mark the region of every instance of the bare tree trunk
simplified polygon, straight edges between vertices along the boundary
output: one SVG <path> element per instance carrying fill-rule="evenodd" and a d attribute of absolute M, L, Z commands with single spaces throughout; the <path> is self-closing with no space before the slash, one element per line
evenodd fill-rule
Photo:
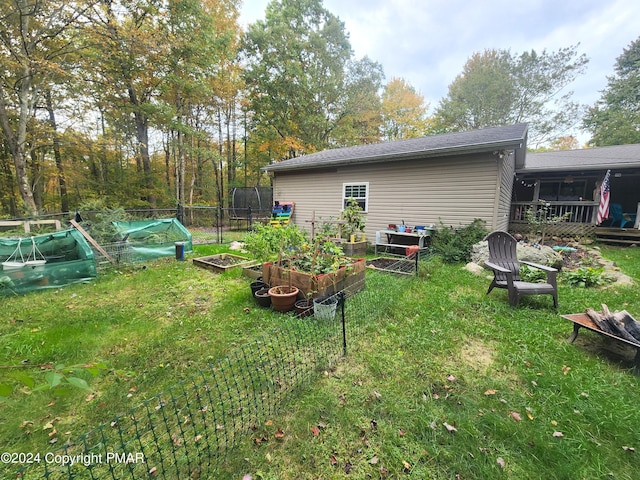
<path fill-rule="evenodd" d="M 33 195 L 34 201 L 39 211 L 41 211 L 43 207 L 43 189 L 42 166 L 35 148 L 30 148 L 31 166 L 31 177 L 32 181 L 31 188 Z"/>
<path fill-rule="evenodd" d="M 11 217 L 18 217 L 17 198 L 15 194 L 15 188 L 14 177 L 10 166 L 12 162 L 9 151 L 5 142 L 5 147 L 0 157 L 0 189 L 6 194 L 0 197 L 3 207 L 3 211 L 8 212 Z"/>
<path fill-rule="evenodd" d="M 147 200 L 153 209 L 156 205 L 156 198 L 153 192 L 154 188 L 152 171 L 148 143 L 148 117 L 140 111 L 140 104 L 134 87 L 129 86 L 129 94 L 130 102 L 135 108 L 134 116 L 136 129 L 136 138 L 138 146 L 138 150 L 142 164 L 144 184 L 146 188 L 146 193 L 143 197 Z"/>
<path fill-rule="evenodd" d="M 16 179 L 19 191 L 26 209 L 30 215 L 34 216 L 38 214 L 38 210 L 34 198 L 27 171 L 26 132 L 27 123 L 31 109 L 28 98 L 30 94 L 31 84 L 31 74 L 27 70 L 21 82 L 20 103 L 20 107 L 17 130 L 15 133 L 12 128 L 9 119 L 9 114 L 6 109 L 5 100 L 5 91 L 0 83 L 0 124 L 6 140 L 14 162 Z"/>
<path fill-rule="evenodd" d="M 217 198 L 220 209 L 225 207 L 224 202 L 225 195 L 224 194 L 224 173 L 223 150 L 224 140 L 222 122 L 222 115 L 221 110 L 222 109 L 218 108 L 218 143 L 219 147 L 218 166 L 218 173 L 217 177 L 218 181 L 217 190 Z"/>
<path fill-rule="evenodd" d="M 170 133 L 168 133 L 162 136 L 166 139 L 163 142 L 163 147 L 165 155 L 165 181 L 167 189 L 170 190 L 171 186 L 171 177 L 170 173 L 171 169 L 170 164 Z"/>
<path fill-rule="evenodd" d="M 57 130 L 57 125 L 51 97 L 51 90 L 47 89 L 45 93 L 46 99 L 46 106 L 49 116 L 49 122 L 52 128 L 53 144 L 54 157 L 57 171 L 58 171 L 58 181 L 61 204 L 61 210 L 63 213 L 69 211 L 69 205 L 65 174 L 62 162 L 60 147 L 60 139 Z"/>
<path fill-rule="evenodd" d="M 178 197 L 178 201 L 181 205 L 185 205 L 186 196 L 185 195 L 185 158 L 183 133 L 179 130 L 177 132 L 177 176 L 176 180 Z"/>

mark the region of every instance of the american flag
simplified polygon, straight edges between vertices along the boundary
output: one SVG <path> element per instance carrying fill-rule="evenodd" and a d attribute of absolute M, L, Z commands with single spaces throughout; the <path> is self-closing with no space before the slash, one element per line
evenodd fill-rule
<path fill-rule="evenodd" d="M 598 225 L 600 224 L 609 217 L 610 183 L 610 170 L 608 170 L 600 188 L 600 200 L 598 208 L 596 224 Z"/>

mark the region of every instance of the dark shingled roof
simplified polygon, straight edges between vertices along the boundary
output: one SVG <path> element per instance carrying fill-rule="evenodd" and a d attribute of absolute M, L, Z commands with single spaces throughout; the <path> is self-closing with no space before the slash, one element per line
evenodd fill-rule
<path fill-rule="evenodd" d="M 517 169 L 518 173 L 528 173 L 552 171 L 586 170 L 640 167 L 640 144 L 625 145 L 602 147 L 574 150 L 567 150 L 538 153 L 528 153 L 523 168 Z"/>
<path fill-rule="evenodd" d="M 268 165 L 263 170 L 274 172 L 344 165 L 362 164 L 403 160 L 418 158 L 438 157 L 463 153 L 483 152 L 502 149 L 516 149 L 516 155 L 517 159 L 525 153 L 526 146 L 527 124 L 522 123 L 513 125 L 411 139 L 334 149 L 330 149 Z"/>

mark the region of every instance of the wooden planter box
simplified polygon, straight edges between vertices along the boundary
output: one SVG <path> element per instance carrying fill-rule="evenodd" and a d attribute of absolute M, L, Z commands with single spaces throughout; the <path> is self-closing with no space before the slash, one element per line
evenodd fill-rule
<path fill-rule="evenodd" d="M 367 245 L 367 241 L 360 241 L 356 242 L 346 242 L 342 244 L 342 246 L 346 256 L 351 257 L 361 257 L 366 255 Z"/>
<path fill-rule="evenodd" d="M 198 266 L 208 269 L 216 273 L 222 273 L 231 269 L 240 267 L 244 267 L 256 264 L 256 262 L 243 257 L 226 253 L 204 257 L 194 258 L 193 263 Z"/>
<path fill-rule="evenodd" d="M 249 278 L 254 280 L 257 279 L 263 275 L 262 266 L 256 263 L 251 265 L 243 266 L 243 275 Z"/>
<path fill-rule="evenodd" d="M 356 260 L 345 268 L 340 268 L 339 270 L 325 274 L 319 275 L 315 278 L 311 275 L 307 273 L 296 271 L 291 271 L 287 268 L 277 266 L 272 263 L 267 263 L 263 264 L 263 270 L 262 274 L 264 282 L 273 286 L 289 284 L 289 276 L 291 276 L 291 284 L 299 289 L 302 295 L 307 298 L 311 293 L 313 297 L 319 297 L 328 296 L 348 288 L 348 293 L 352 294 L 364 288 L 365 272 L 366 263 L 364 257 Z"/>
<path fill-rule="evenodd" d="M 345 253 L 347 257 L 357 258 L 362 257 L 366 255 L 367 245 L 367 241 L 365 240 L 354 242 L 350 242 L 344 239 L 340 238 L 332 239 L 335 244 L 341 247 Z"/>

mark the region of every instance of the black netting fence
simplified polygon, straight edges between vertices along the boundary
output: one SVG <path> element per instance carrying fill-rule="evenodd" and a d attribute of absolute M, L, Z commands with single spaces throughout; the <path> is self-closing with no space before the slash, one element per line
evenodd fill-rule
<path fill-rule="evenodd" d="M 132 409 L 52 451 L 39 453 L 37 461 L 31 463 L 1 464 L 0 468 L 9 468 L 0 478 L 94 479 L 188 478 L 195 472 L 202 478 L 215 478 L 215 472 L 244 435 L 279 411 L 298 391 L 347 354 L 348 346 L 368 328 L 386 314 L 385 306 L 378 303 L 380 290 L 384 288 L 385 296 L 399 296 L 410 277 L 389 282 L 387 275 L 376 273 L 367 276 L 367 285 L 351 285 L 351 291 L 337 293 L 336 314 L 328 318 L 284 315 L 279 327 L 233 350 L 228 356 Z"/>

